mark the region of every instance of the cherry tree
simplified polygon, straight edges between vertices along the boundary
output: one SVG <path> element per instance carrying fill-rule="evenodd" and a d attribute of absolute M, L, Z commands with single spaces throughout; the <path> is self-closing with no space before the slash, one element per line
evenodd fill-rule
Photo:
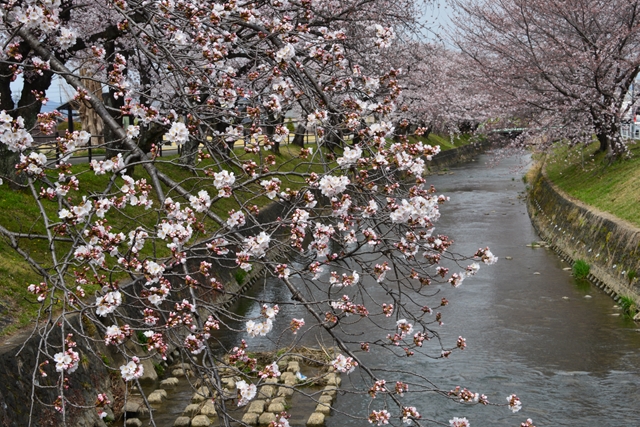
<path fill-rule="evenodd" d="M 420 409 L 403 404 L 404 394 L 428 391 L 395 379 L 401 375 L 385 364 L 382 369 L 363 362 L 362 354 L 381 351 L 384 357 L 445 357 L 467 345 L 463 337 L 450 343 L 435 339 L 448 301 L 434 297 L 433 285 L 457 286 L 496 258 L 487 247 L 465 257 L 451 253 L 452 240 L 434 228 L 446 197 L 425 183 L 425 164 L 440 148 L 394 136 L 393 116 L 400 108 L 400 67 L 380 68 L 392 51 L 406 48 L 408 33 L 417 26 L 418 3 L 403 0 L 315 1 L 86 1 L 32 0 L 4 2 L 2 9 L 4 48 L 0 62 L 10 76 L 32 74 L 34 78 L 60 76 L 75 89 L 75 100 L 90 106 L 105 124 L 107 158 L 74 167 L 68 161 L 92 136 L 85 131 L 68 133 L 57 141 L 60 158 L 53 161 L 40 152 L 29 132 L 34 125 L 47 132 L 56 124 L 56 113 L 44 113 L 28 120 L 10 103 L 0 115 L 3 148 L 18 155 L 17 169 L 40 214 L 28 235 L 2 226 L 0 234 L 43 278 L 27 287 L 42 308 L 35 333 L 41 338 L 33 373 L 35 397 L 26 423 L 39 424 L 39 408 L 54 408 L 58 425 L 72 425 L 78 411 L 94 411 L 96 418 L 104 416 L 119 383 L 125 396 L 137 387 L 151 360 L 182 360 L 197 372 L 200 387 L 207 387 L 223 426 L 237 421 L 230 408 L 249 404 L 260 386 L 281 375 L 277 362 L 292 353 L 305 336 L 320 331 L 335 347 L 322 362 L 335 372 L 348 374 L 357 369 L 368 379 L 362 394 L 389 396 L 369 413 L 352 415 L 376 424 L 420 422 Z M 235 271 L 238 282 L 245 273 L 278 278 L 291 299 L 260 300 L 260 314 L 242 315 L 227 309 L 228 300 L 240 294 L 227 271 Z M 289 326 L 276 340 L 286 349 L 264 365 L 252 356 L 252 339 L 273 334 L 282 306 L 303 305 L 307 315 L 284 320 Z M 288 136 L 280 118 L 295 107 L 314 131 L 314 144 L 287 147 L 287 156 L 271 151 Z M 79 401 L 75 376 L 94 365 L 111 371 L 113 389 L 98 390 L 94 405 Z M 436 390 L 446 398 L 467 404 L 489 404 L 485 396 L 465 389 Z M 228 349 L 218 337 L 226 331 L 245 332 L 247 339 Z M 160 157 L 160 145 L 166 140 L 182 146 L 181 158 Z M 38 256 L 28 246 L 35 240 L 47 241 L 46 257 Z M 355 331 L 363 324 L 376 335 L 364 343 Z M 99 83 L 105 93 L 101 98 L 84 81 Z M 42 103 L 47 83 L 30 93 Z M 233 397 L 225 389 L 227 376 L 235 377 Z M 506 404 L 516 412 L 521 404 L 514 394 Z M 453 418 L 451 425 L 469 425 L 465 418 Z M 416 384 L 429 380 L 425 374 L 416 373 Z M 284 414 L 273 425 L 288 425 Z M 123 117 L 133 119 L 125 129 Z"/>
<path fill-rule="evenodd" d="M 620 124 L 632 105 L 624 100 L 640 68 L 638 2 L 625 0 L 604 2 L 592 0 L 561 2 L 506 0 L 494 1 L 460 0 L 454 2 L 457 8 L 455 42 L 473 64 L 477 85 L 497 95 L 496 101 L 536 133 L 544 133 L 551 140 L 564 139 L 573 143 L 589 143 L 594 133 L 600 144 L 599 150 L 614 158 L 627 150 L 620 133 Z"/>

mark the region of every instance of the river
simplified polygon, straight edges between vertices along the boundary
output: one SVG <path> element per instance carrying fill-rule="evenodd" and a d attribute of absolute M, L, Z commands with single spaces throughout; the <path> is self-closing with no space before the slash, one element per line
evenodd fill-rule
<path fill-rule="evenodd" d="M 495 165 L 491 154 L 479 156 L 474 162 L 450 168 L 445 174 L 427 177 L 427 181 L 452 200 L 441 207 L 442 217 L 436 225 L 436 232 L 446 234 L 455 240 L 453 251 L 470 254 L 480 247 L 489 246 L 500 259 L 496 265 L 482 268 L 476 276 L 466 280 L 458 289 L 442 285 L 441 293 L 452 303 L 446 309 L 445 324 L 438 332 L 451 345 L 460 334 L 467 339 L 467 349 L 455 352 L 446 360 L 427 360 L 407 357 L 394 362 L 397 367 L 428 374 L 431 380 L 446 390 L 459 386 L 487 395 L 490 401 L 505 404 L 507 394 L 516 393 L 523 402 L 523 409 L 515 415 L 505 407 L 464 406 L 430 394 L 408 394 L 404 405 L 415 405 L 424 416 L 446 424 L 453 417 L 467 417 L 473 427 L 490 426 L 519 426 L 526 418 L 532 418 L 536 426 L 640 426 L 640 416 L 636 410 L 640 405 L 640 333 L 636 323 L 622 317 L 613 300 L 596 287 L 586 282 L 576 281 L 565 268 L 569 266 L 548 249 L 527 247 L 530 243 L 539 239 L 531 225 L 523 199 L 525 186 L 521 179 L 526 159 L 519 157 L 505 158 Z M 345 415 L 365 416 L 380 405 L 369 398 L 347 394 L 338 398 L 333 416 L 327 419 L 327 427 L 370 425 L 362 419 L 351 419 Z M 272 284 L 253 291 L 259 299 L 286 298 L 284 288 Z M 301 316 L 300 307 L 284 306 L 282 319 Z M 243 337 L 235 335 L 224 338 L 229 345 Z M 373 360 L 367 362 L 383 367 L 389 360 Z M 267 348 L 272 344 L 265 340 L 251 343 Z M 246 310 L 258 312 L 258 306 L 245 306 Z M 287 328 L 285 323 L 275 329 Z"/>

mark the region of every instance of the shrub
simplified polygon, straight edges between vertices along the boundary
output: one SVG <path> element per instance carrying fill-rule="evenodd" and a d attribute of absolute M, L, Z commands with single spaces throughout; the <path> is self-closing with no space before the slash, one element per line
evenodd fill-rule
<path fill-rule="evenodd" d="M 622 310 L 624 315 L 627 317 L 632 317 L 636 314 L 637 308 L 636 302 L 631 296 L 620 296 L 618 303 Z"/>
<path fill-rule="evenodd" d="M 576 260 L 572 268 L 572 270 L 574 277 L 581 279 L 583 279 L 587 277 L 590 271 L 590 266 L 586 261 L 582 260 Z"/>
<path fill-rule="evenodd" d="M 247 275 L 247 272 L 241 269 L 240 269 L 235 272 L 235 276 L 236 282 L 240 285 L 242 285 L 244 282 Z"/>

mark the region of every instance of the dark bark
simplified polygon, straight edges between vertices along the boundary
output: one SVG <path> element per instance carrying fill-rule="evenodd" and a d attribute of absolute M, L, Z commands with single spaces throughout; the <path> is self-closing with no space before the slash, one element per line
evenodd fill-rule
<path fill-rule="evenodd" d="M 40 75 L 32 71 L 26 72 L 24 76 L 24 83 L 20 98 L 17 107 L 12 100 L 10 85 L 12 72 L 6 64 L 0 65 L 0 109 L 5 110 L 14 117 L 21 116 L 24 120 L 24 125 L 27 130 L 31 131 L 37 123 L 37 117 L 41 110 L 42 104 L 31 91 L 45 92 L 50 87 L 53 75 L 50 71 L 45 71 Z M 16 174 L 15 166 L 19 161 L 20 153 L 15 153 L 9 150 L 6 145 L 0 143 L 0 175 L 5 177 L 11 185 L 16 188 L 26 183 L 26 177 L 22 174 Z M 28 54 L 28 50 L 25 46 L 24 55 Z"/>
<path fill-rule="evenodd" d="M 294 137 L 292 141 L 292 144 L 302 147 L 304 147 L 304 142 L 306 131 L 306 127 L 302 124 L 298 124 L 295 131 Z"/>
<path fill-rule="evenodd" d="M 267 120 L 264 126 L 266 136 L 269 140 L 273 142 L 271 150 L 274 154 L 279 155 L 280 153 L 280 142 L 272 138 L 275 134 L 275 130 L 278 125 L 282 125 L 284 122 L 284 116 L 276 116 L 272 114 L 267 115 Z"/>

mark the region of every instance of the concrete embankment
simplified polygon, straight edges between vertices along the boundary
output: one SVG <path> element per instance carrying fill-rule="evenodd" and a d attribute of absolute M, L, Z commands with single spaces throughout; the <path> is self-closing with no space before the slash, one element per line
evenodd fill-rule
<path fill-rule="evenodd" d="M 540 171 L 531 184 L 528 195 L 528 209 L 532 222 L 538 233 L 564 259 L 572 263 L 579 259 L 586 261 L 590 266 L 589 279 L 615 299 L 619 296 L 629 296 L 636 301 L 640 301 L 640 283 L 636 275 L 640 273 L 640 229 L 607 213 L 596 212 L 592 207 L 588 206 L 564 193 L 545 177 L 544 172 Z"/>

